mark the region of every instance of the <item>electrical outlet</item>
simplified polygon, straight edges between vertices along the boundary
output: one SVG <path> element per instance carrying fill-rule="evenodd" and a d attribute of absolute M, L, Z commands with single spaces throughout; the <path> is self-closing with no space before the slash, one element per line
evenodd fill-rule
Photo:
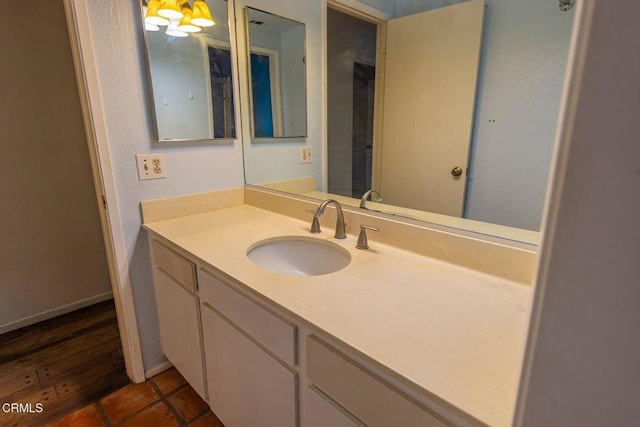
<path fill-rule="evenodd" d="M 155 154 L 142 154 L 136 155 L 137 166 L 138 170 L 139 180 L 145 180 L 166 178 L 166 165 L 165 163 L 164 154 L 157 153 Z"/>
<path fill-rule="evenodd" d="M 300 153 L 300 163 L 312 163 L 312 151 L 311 147 L 302 147 Z"/>

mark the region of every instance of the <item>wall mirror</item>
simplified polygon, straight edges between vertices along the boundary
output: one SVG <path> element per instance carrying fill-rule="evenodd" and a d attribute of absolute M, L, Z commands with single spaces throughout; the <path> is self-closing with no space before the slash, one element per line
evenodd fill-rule
<path fill-rule="evenodd" d="M 229 26 L 229 12 L 234 10 L 226 0 L 193 0 L 176 2 L 177 8 L 173 11 L 175 18 L 167 18 L 161 9 L 166 2 L 151 0 L 143 3 L 143 20 L 153 101 L 156 133 L 159 141 L 178 141 L 232 139 L 236 137 L 236 112 L 234 94 L 235 49 Z"/>
<path fill-rule="evenodd" d="M 314 162 L 320 162 L 323 173 L 289 179 L 282 173 L 283 165 L 272 169 L 271 180 L 263 173 L 260 181 L 247 179 L 247 183 L 291 192 L 320 199 L 333 197 L 348 205 L 359 206 L 363 195 L 370 189 L 379 191 L 382 201 L 375 194 L 365 203 L 368 209 L 533 244 L 538 241 L 574 16 L 573 10 L 561 10 L 557 1 L 533 2 L 516 2 L 509 0 L 454 0 L 417 2 L 410 0 L 366 0 L 344 2 L 331 0 L 327 12 L 327 33 L 315 35 L 326 39 L 326 61 L 327 85 L 326 158 L 316 155 Z"/>
<path fill-rule="evenodd" d="M 253 139 L 276 138 L 298 138 L 307 136 L 306 62 L 305 55 L 305 24 L 246 6 L 247 49 L 248 53 L 251 110 L 252 132 Z"/>

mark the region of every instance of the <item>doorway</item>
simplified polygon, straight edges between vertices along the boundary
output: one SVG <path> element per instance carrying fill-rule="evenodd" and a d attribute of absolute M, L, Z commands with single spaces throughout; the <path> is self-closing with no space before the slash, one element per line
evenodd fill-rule
<path fill-rule="evenodd" d="M 375 83 L 375 65 L 356 62 L 353 65 L 353 106 L 352 145 L 352 192 L 351 197 L 360 198 L 371 188 L 373 146 L 373 130 Z"/>
<path fill-rule="evenodd" d="M 373 114 L 376 60 L 377 25 L 371 23 L 332 8 L 327 8 L 327 69 L 328 91 L 327 97 L 328 125 L 328 189 L 330 193 L 359 198 L 371 187 L 371 178 L 373 151 Z"/>
<path fill-rule="evenodd" d="M 18 9 L 1 14 L 0 24 L 13 35 L 11 42 L 2 45 L 3 65 L 0 69 L 0 125 L 4 132 L 4 148 L 0 163 L 6 178 L 0 182 L 4 208 L 0 213 L 0 232 L 3 237 L 0 247 L 0 335 L 0 344 L 5 344 L 0 360 L 27 366 L 23 355 L 25 342 L 37 335 L 35 352 L 41 342 L 54 347 L 64 342 L 53 330 L 61 315 L 74 316 L 80 311 L 102 306 L 109 313 L 111 333 L 115 333 L 115 349 L 104 349 L 108 353 L 115 352 L 117 371 L 126 379 L 121 343 L 117 333 L 112 288 L 83 117 L 63 2 L 40 2 L 31 12 L 28 25 L 24 25 L 23 13 Z M 25 387 L 34 387 L 33 392 L 50 392 L 51 385 L 32 382 L 51 374 L 51 366 L 31 365 L 22 378 L 14 378 L 15 369 L 0 377 L 0 386 L 12 388 L 14 380 L 24 380 Z M 101 350 L 100 346 L 91 341 L 78 348 L 78 355 Z M 42 360 L 50 365 L 58 362 L 55 355 L 50 355 Z M 87 376 L 96 373 L 85 369 Z M 112 371 L 108 377 L 116 378 Z"/>

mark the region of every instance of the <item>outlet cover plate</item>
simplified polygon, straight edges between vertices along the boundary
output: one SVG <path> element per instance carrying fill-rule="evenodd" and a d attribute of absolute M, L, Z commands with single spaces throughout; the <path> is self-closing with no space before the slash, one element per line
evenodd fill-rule
<path fill-rule="evenodd" d="M 300 162 L 301 164 L 308 163 L 312 163 L 312 151 L 311 147 L 302 147 L 300 153 Z"/>
<path fill-rule="evenodd" d="M 139 180 L 146 180 L 166 178 L 166 166 L 164 154 L 160 153 L 156 153 L 154 154 L 140 154 L 136 155 L 136 159 L 138 171 Z"/>

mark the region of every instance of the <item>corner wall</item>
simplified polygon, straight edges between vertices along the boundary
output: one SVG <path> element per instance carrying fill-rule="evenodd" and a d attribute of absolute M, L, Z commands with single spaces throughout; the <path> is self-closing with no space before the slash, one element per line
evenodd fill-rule
<path fill-rule="evenodd" d="M 91 34 L 92 40 L 83 40 L 92 45 L 96 63 L 109 148 L 116 188 L 119 212 L 126 248 L 145 370 L 150 370 L 165 362 L 160 345 L 150 261 L 146 234 L 141 228 L 140 201 L 241 186 L 244 184 L 241 142 L 237 140 L 230 144 L 214 145 L 205 143 L 169 144 L 155 142 L 152 130 L 149 91 L 148 93 L 146 62 L 140 13 L 138 3 L 125 0 L 86 0 L 90 23 L 94 29 Z M 167 179 L 138 181 L 135 154 L 165 152 Z"/>
<path fill-rule="evenodd" d="M 554 184 L 551 193 L 525 364 L 514 426 L 574 426 L 589 427 L 612 426 L 633 426 L 638 424 L 640 341 L 638 337 L 640 289 L 640 265 L 639 261 L 640 230 L 640 58 L 638 54 L 640 34 L 637 18 L 640 14 L 640 4 L 635 0 L 620 0 L 614 6 L 607 0 L 584 0 L 576 4 L 581 22 L 573 52 L 571 83 L 566 95 L 563 125 L 560 133 Z"/>

